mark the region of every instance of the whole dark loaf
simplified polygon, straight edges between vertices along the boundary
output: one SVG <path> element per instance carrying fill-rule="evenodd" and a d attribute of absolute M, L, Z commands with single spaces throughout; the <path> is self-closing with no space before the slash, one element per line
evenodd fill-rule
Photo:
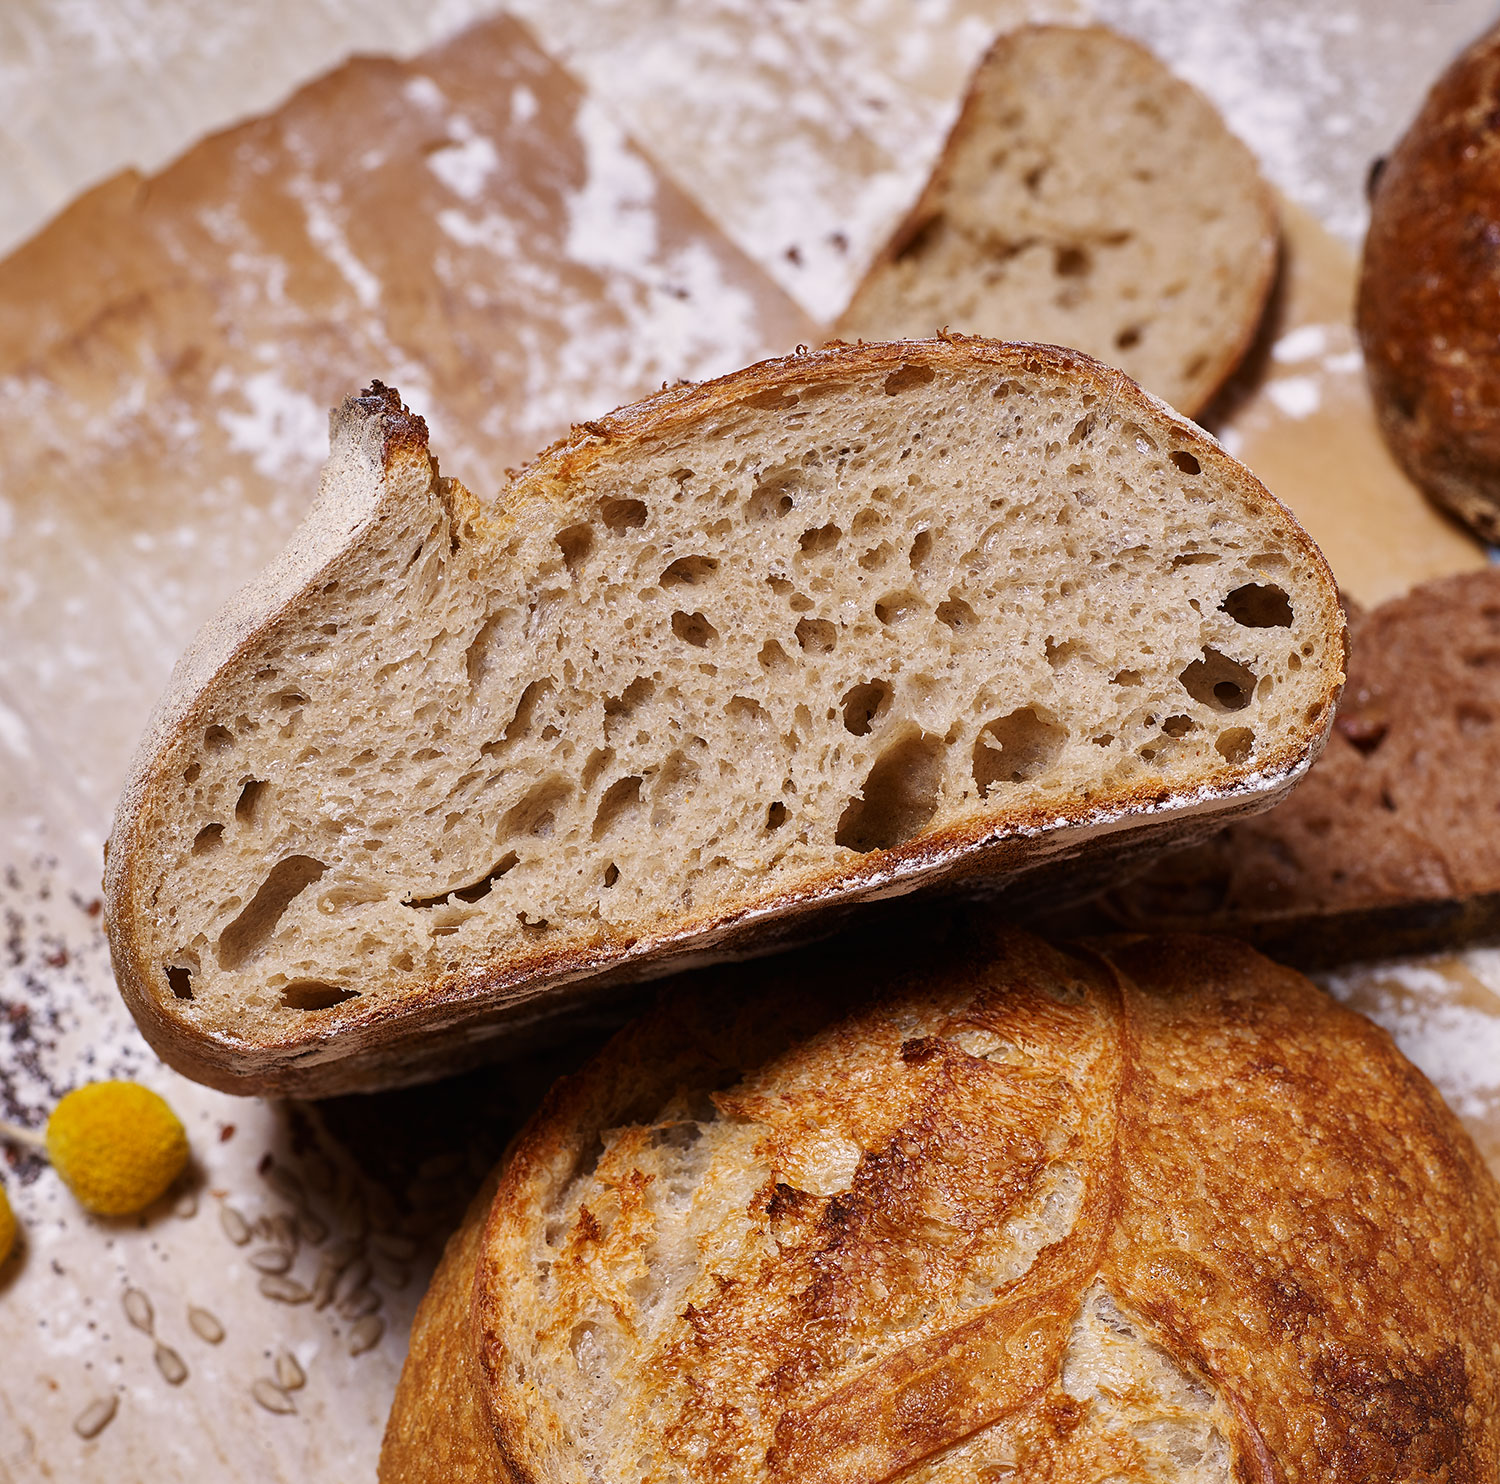
<path fill-rule="evenodd" d="M 1100 904 L 1112 920 L 1136 927 L 1169 925 L 1233 933 L 1276 955 L 1309 966 L 1400 952 L 1428 950 L 1500 931 L 1500 570 L 1489 569 L 1433 581 L 1366 614 L 1350 614 L 1350 674 L 1328 746 L 1299 789 L 1273 811 L 1223 830 L 1201 845 L 1167 858 Z"/>
<path fill-rule="evenodd" d="M 1500 226 L 1500 26 L 1474 42 L 1436 83 L 1411 127 L 1375 177 L 1356 313 L 1381 430 L 1406 471 L 1434 501 L 1452 511 L 1490 542 L 1500 541 Z"/>

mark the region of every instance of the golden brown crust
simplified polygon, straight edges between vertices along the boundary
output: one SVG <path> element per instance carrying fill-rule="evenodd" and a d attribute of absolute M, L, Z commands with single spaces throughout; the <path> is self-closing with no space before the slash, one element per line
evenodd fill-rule
<path fill-rule="evenodd" d="M 974 927 L 937 966 L 840 964 L 877 996 L 838 1029 L 798 1040 L 844 1013 L 860 989 L 811 959 L 794 980 L 744 1004 L 730 975 L 718 1008 L 692 993 L 627 1031 L 581 1076 L 560 1087 L 520 1140 L 493 1203 L 475 1290 L 481 1362 L 498 1437 L 517 1479 L 536 1484 L 586 1477 L 529 1356 L 533 1324 L 572 1325 L 596 1291 L 615 1292 L 652 1234 L 629 1176 L 658 1110 L 685 1087 L 722 1086 L 728 1068 L 762 1067 L 716 1101 L 720 1117 L 757 1126 L 771 1180 L 736 1217 L 775 1237 L 728 1244 L 659 1341 L 640 1340 L 621 1383 L 649 1409 L 606 1425 L 637 1428 L 660 1467 L 693 1456 L 695 1480 L 792 1479 L 867 1484 L 905 1473 L 939 1479 L 945 1450 L 983 1444 L 1019 1465 L 1017 1478 L 1075 1481 L 1175 1477 L 1147 1470 L 1144 1447 L 1106 1425 L 1112 1405 L 1060 1377 L 1080 1303 L 1100 1283 L 1142 1336 L 1197 1385 L 1239 1480 L 1373 1484 L 1404 1478 L 1490 1483 L 1500 1451 L 1500 1193 L 1456 1120 L 1383 1032 L 1240 944 L 1200 938 L 1117 939 L 1061 954 L 1022 934 Z M 1082 1172 L 1084 1194 L 1072 1229 L 977 1307 L 956 1304 L 976 1251 L 1029 1201 L 1058 1159 Z M 537 1223 L 556 1220 L 580 1157 L 603 1136 L 595 1203 L 547 1252 L 553 1275 L 544 1312 L 532 1296 Z M 796 1187 L 787 1173 L 809 1128 L 853 1137 L 863 1153 L 845 1191 L 824 1197 Z M 1025 1047 L 1021 1062 L 973 1054 L 975 1032 Z M 914 1017 L 937 1032 L 904 1039 L 899 1026 Z"/>
<path fill-rule="evenodd" d="M 382 1444 L 378 1477 L 382 1484 L 511 1484 L 490 1433 L 487 1412 L 473 1359 L 474 1345 L 471 1327 L 473 1280 L 484 1224 L 501 1173 L 497 1168 L 474 1199 L 458 1231 L 450 1239 L 414 1320 L 408 1353 Z"/>
<path fill-rule="evenodd" d="M 529 502 L 560 500 L 599 466 L 724 410 L 776 395 L 782 387 L 897 371 L 903 366 L 992 367 L 1007 373 L 1068 378 L 1149 426 L 1162 427 L 1212 475 L 1285 520 L 1284 536 L 1325 596 L 1319 627 L 1340 639 L 1322 655 L 1322 699 L 1301 721 L 1298 735 L 1248 761 L 1207 770 L 1190 791 L 1149 783 L 1120 786 L 1099 799 L 998 814 L 918 836 L 894 849 L 872 851 L 785 892 L 678 919 L 652 935 L 627 940 L 601 933 L 595 941 L 521 955 L 502 968 L 476 967 L 368 1007 L 357 999 L 307 1017 L 295 1034 L 251 1039 L 189 1027 L 152 975 L 139 941 L 139 924 L 150 911 L 140 894 L 144 853 L 191 731 L 211 716 L 214 686 L 292 610 L 301 589 L 328 580 L 383 504 L 420 497 L 417 485 L 438 486 L 424 441 L 392 392 L 348 403 L 340 416 L 381 466 L 377 493 L 351 514 L 331 499 L 343 486 L 324 477 L 333 510 L 321 529 L 299 533 L 300 555 L 250 589 L 185 659 L 140 751 L 117 816 L 106 879 L 106 916 L 117 979 L 146 1037 L 165 1060 L 196 1079 L 229 1091 L 318 1096 L 424 1079 L 483 1058 L 487 1035 L 564 1008 L 566 999 L 614 983 L 637 980 L 719 958 L 767 950 L 790 936 L 816 934 L 812 919 L 833 907 L 976 878 L 999 887 L 1039 867 L 1081 857 L 1097 863 L 1191 841 L 1225 818 L 1268 807 L 1290 789 L 1321 749 L 1343 678 L 1343 622 L 1331 573 L 1319 549 L 1279 502 L 1209 436 L 1123 376 L 1078 351 L 949 335 L 930 340 L 828 348 L 764 362 L 714 381 L 674 388 L 583 426 L 539 458 L 502 495 L 490 520 L 502 524 Z M 474 498 L 458 487 L 465 511 Z"/>
<path fill-rule="evenodd" d="M 1497 243 L 1500 239 L 1500 135 L 1494 123 L 1500 104 L 1500 27 L 1474 41 L 1435 84 L 1414 122 L 1382 167 L 1374 188 L 1359 291 L 1358 325 L 1381 429 L 1408 474 L 1431 496 L 1491 542 L 1500 541 L 1500 373 L 1494 348 L 1500 333 L 1500 302 L 1495 294 Z"/>

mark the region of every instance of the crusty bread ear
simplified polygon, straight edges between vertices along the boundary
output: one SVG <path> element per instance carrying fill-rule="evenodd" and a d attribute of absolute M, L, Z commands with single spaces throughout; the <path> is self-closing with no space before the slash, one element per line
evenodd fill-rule
<path fill-rule="evenodd" d="M 1150 1480 L 1155 1484 L 1489 1478 L 1499 1441 L 1500 1192 L 1465 1130 L 1383 1031 L 1240 943 L 1202 938 L 1133 938 L 1056 948 L 976 916 L 946 943 L 814 950 L 773 976 L 732 969 L 675 993 L 554 1091 L 517 1141 L 485 1218 L 476 1208 L 429 1293 L 389 1423 L 381 1484 L 440 1484 L 440 1459 L 458 1448 L 517 1484 L 729 1484 Z M 454 1410 L 480 1370 L 487 1420 Z"/>
<path fill-rule="evenodd" d="M 484 508 L 431 464 L 422 424 L 381 388 L 344 407 L 320 501 L 289 554 L 207 631 L 183 663 L 142 748 L 118 812 L 107 871 L 107 918 L 118 979 L 149 1040 L 183 1071 L 227 1088 L 310 1094 L 436 1075 L 501 1028 L 558 1006 L 564 985 L 663 972 L 691 958 L 762 949 L 834 905 L 964 876 L 1004 882 L 1084 853 L 1111 867 L 1229 813 L 1266 806 L 1291 786 L 1321 744 L 1342 677 L 1342 618 L 1322 556 L 1287 513 L 1211 440 L 1117 374 L 1071 352 L 960 340 L 832 348 L 665 394 L 577 431 Z"/>
<path fill-rule="evenodd" d="M 1210 103 L 1139 44 L 1103 27 L 1032 26 L 1001 37 L 979 66 L 941 159 L 922 196 L 863 281 L 837 327 L 841 337 L 875 339 L 931 334 L 938 328 L 1077 347 L 1117 367 L 1188 415 L 1196 415 L 1239 362 L 1254 338 L 1275 274 L 1278 230 L 1274 203 L 1250 152 L 1229 130 Z"/>

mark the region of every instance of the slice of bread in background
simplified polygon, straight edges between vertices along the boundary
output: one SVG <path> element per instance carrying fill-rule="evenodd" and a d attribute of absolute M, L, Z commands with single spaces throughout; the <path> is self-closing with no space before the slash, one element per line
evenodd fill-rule
<path fill-rule="evenodd" d="M 1117 367 L 1190 416 L 1198 413 L 1238 363 L 1255 336 L 1278 260 L 1275 207 L 1249 150 L 1230 132 L 1211 104 L 1140 45 L 1102 27 L 1028 27 L 1000 38 L 979 67 L 944 153 L 921 198 L 861 284 L 837 328 L 846 340 L 928 335 L 942 326 L 969 333 L 1077 347 Z"/>
<path fill-rule="evenodd" d="M 1500 930 L 1500 575 L 1494 568 L 1433 581 L 1352 620 L 1349 677 L 1328 746 L 1302 786 L 1282 805 L 1257 819 L 1239 822 L 1197 847 L 1168 857 L 1102 903 L 1110 918 L 1132 927 L 1172 925 L 1244 935 L 1268 951 L 1310 966 L 1446 947 Z"/>
<path fill-rule="evenodd" d="M 428 1296 L 387 1430 L 382 1484 L 427 1484 L 455 1426 L 520 1484 L 800 1481 L 1145 1479 L 1180 1484 L 1279 1479 L 1484 1478 L 1500 1447 L 1500 1194 L 1463 1128 L 1385 1033 L 1241 944 L 1195 937 L 1121 940 L 1063 950 L 974 921 L 938 946 L 807 956 L 769 987 L 764 974 L 726 970 L 629 1028 L 579 1075 L 559 1084 L 515 1145 L 482 1232 L 476 1209 Z M 494 1436 L 449 1410 L 477 1373 Z"/>
<path fill-rule="evenodd" d="M 687 958 L 768 948 L 830 906 L 964 876 L 1003 882 L 1084 853 L 1114 869 L 1230 813 L 1270 805 L 1301 775 L 1323 741 L 1343 675 L 1342 616 L 1321 554 L 1283 508 L 1215 443 L 1113 371 L 1056 349 L 953 340 L 825 349 L 666 394 L 578 430 L 486 508 L 432 465 L 423 426 L 383 389 L 345 405 L 319 502 L 287 554 L 228 608 L 182 661 L 123 794 L 107 862 L 106 911 L 117 977 L 148 1038 L 180 1070 L 227 1088 L 308 1094 L 417 1079 L 474 1057 L 501 1022 L 565 1005 L 557 991 L 576 982 L 666 972 Z"/>

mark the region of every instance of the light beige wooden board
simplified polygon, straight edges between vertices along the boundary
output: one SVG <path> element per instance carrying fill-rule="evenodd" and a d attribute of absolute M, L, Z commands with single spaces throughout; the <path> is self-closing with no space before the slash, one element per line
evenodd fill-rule
<path fill-rule="evenodd" d="M 679 375 L 701 376 L 817 336 L 926 176 L 971 67 L 997 28 L 1030 14 L 1078 20 L 1095 11 L 1149 42 L 1218 101 L 1282 188 L 1318 215 L 1289 218 L 1287 291 L 1258 376 L 1217 428 L 1324 540 L 1348 589 L 1370 602 L 1420 577 L 1481 561 L 1478 549 L 1428 511 L 1375 441 L 1347 322 L 1364 162 L 1393 136 L 1440 59 L 1488 18 L 1488 0 L 1346 0 L 1316 9 L 1275 0 L 938 1 L 915 8 L 889 0 L 518 1 L 532 36 L 503 21 L 399 66 L 363 62 L 313 86 L 263 122 L 195 147 L 197 137 L 277 98 L 357 46 L 411 53 L 472 18 L 476 7 L 273 3 L 228 14 L 199 0 L 17 0 L 0 21 L 0 230 L 15 236 L 88 184 L 125 165 L 166 172 L 107 181 L 0 267 L 0 914 L 0 1000 L 13 1034 L 0 1042 L 0 1113 L 34 1118 L 69 1084 L 113 1072 L 141 1076 L 166 1091 L 190 1125 L 197 1202 L 116 1228 L 83 1219 L 46 1171 L 8 1179 L 29 1237 L 25 1260 L 0 1279 L 0 1354 L 25 1358 L 0 1373 L 0 1478 L 369 1478 L 410 1315 L 444 1225 L 503 1130 L 538 1092 L 545 1066 L 505 1087 L 310 1111 L 221 1098 L 155 1065 L 115 1000 L 95 912 L 99 847 L 128 750 L 175 654 L 204 615 L 278 546 L 312 494 L 327 405 L 371 374 L 395 380 L 431 418 L 446 468 L 488 491 L 504 469 L 574 421 Z M 1500 1148 L 1500 964 L 1483 955 L 1341 976 L 1334 987 L 1392 1027 L 1496 1158 Z M 308 1285 L 341 1239 L 364 1249 L 386 1328 L 368 1352 L 347 1353 L 360 1305 L 281 1304 L 262 1295 L 250 1256 L 273 1242 L 233 1243 L 220 1209 L 271 1219 L 303 1203 L 331 1230 L 300 1245 L 289 1277 Z M 159 1335 L 188 1362 L 188 1380 L 170 1387 L 120 1307 L 126 1285 L 152 1295 Z M 285 1414 L 254 1401 L 285 1347 L 308 1375 Z M 90 1441 L 72 1421 L 98 1396 L 117 1397 L 115 1417 Z M 228 1336 L 210 1346 L 186 1324 L 189 1301 L 214 1309 Z M 267 1157 L 302 1180 L 304 1197 L 260 1171 Z"/>

